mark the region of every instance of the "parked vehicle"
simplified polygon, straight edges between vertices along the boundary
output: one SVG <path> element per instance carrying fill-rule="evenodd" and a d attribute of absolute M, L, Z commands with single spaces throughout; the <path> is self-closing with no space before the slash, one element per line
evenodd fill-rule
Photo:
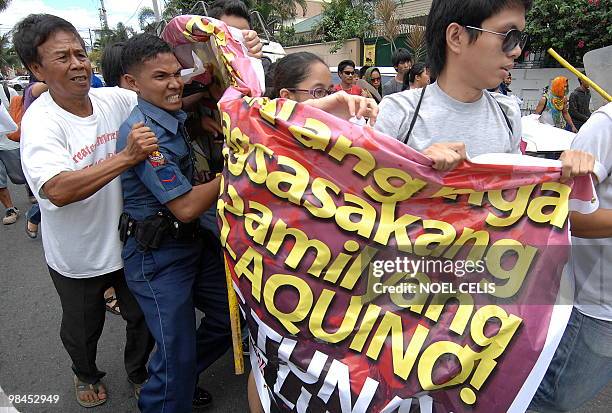
<path fill-rule="evenodd" d="M 18 76 L 12 79 L 11 79 L 6 82 L 7 86 L 14 88 L 17 91 L 22 91 L 29 83 L 29 76 Z"/>

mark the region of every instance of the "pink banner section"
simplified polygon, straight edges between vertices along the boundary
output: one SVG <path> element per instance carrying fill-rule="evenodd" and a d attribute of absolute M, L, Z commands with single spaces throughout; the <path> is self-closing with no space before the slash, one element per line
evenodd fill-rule
<path fill-rule="evenodd" d="M 205 85 L 214 87 L 222 92 L 230 86 L 249 96 L 261 96 L 263 92 L 256 73 L 251 66 L 251 61 L 239 40 L 235 39 L 227 25 L 221 21 L 208 17 L 193 15 L 182 15 L 172 19 L 165 28 L 161 36 L 164 40 L 173 46 L 175 54 L 184 68 L 190 68 L 194 67 L 192 51 L 206 64 L 206 71 L 193 79 Z"/>
<path fill-rule="evenodd" d="M 484 165 L 468 163 L 449 173 L 433 171 L 430 160 L 406 146 L 367 127 L 359 127 L 293 101 L 245 97 L 221 101 L 227 161 L 221 198 L 218 203 L 219 221 L 226 257 L 249 326 L 260 378 L 260 394 L 280 411 L 345 412 L 393 412 L 425 394 L 436 412 L 506 412 L 534 368 L 545 370 L 546 366 L 538 361 L 550 332 L 551 315 L 559 293 L 561 273 L 569 254 L 568 217 L 570 195 L 590 204 L 593 197 L 587 177 L 579 186 L 581 193 L 572 194 L 572 184 L 559 184 L 560 168 L 545 166 Z"/>
<path fill-rule="evenodd" d="M 523 387 L 526 382 L 539 383 L 566 323 L 554 306 L 562 291 L 562 271 L 569 254 L 568 216 L 571 204 L 584 213 L 596 206 L 589 177 L 559 184 L 560 170 L 533 158 L 534 165 L 502 165 L 467 163 L 447 174 L 433 170 L 428 158 L 391 138 L 289 100 L 260 98 L 261 89 L 244 51 L 222 22 L 199 16 L 181 16 L 171 22 L 163 33 L 186 69 L 193 66 L 192 50 L 206 65 L 207 71 L 195 79 L 225 93 L 219 104 L 225 138 L 226 167 L 218 207 L 219 224 L 226 260 L 250 332 L 251 360 L 265 411 L 381 413 L 408 412 L 412 404 L 419 404 L 422 412 L 524 412 L 538 384 Z"/>

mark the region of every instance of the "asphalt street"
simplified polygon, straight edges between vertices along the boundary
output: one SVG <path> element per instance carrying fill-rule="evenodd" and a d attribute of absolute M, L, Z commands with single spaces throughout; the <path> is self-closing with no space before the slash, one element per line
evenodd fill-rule
<path fill-rule="evenodd" d="M 108 403 L 92 409 L 81 408 L 76 402 L 70 360 L 60 341 L 59 330 L 61 319 L 61 306 L 45 264 L 41 239 L 31 240 L 25 234 L 25 212 L 29 207 L 24 187 L 9 186 L 13 201 L 22 214 L 14 225 L 0 226 L 0 385 L 6 395 L 59 395 L 59 402 L 55 404 L 16 404 L 15 408 L 22 413 L 58 412 L 65 413 L 116 413 L 139 412 L 123 366 L 123 350 L 125 343 L 125 321 L 119 316 L 107 313 L 104 331 L 98 345 L 98 367 L 107 373 L 104 381 L 108 388 Z M 210 391 L 214 399 L 212 407 L 200 410 L 206 413 L 239 413 L 248 412 L 246 389 L 246 375 L 238 376 L 234 375 L 232 354 L 229 352 L 200 377 L 200 385 Z M 0 398 L 0 413 L 9 413 L 5 407 Z"/>
<path fill-rule="evenodd" d="M 59 395 L 59 401 L 55 404 L 18 404 L 14 406 L 21 413 L 57 412 L 66 413 L 117 413 L 138 412 L 137 406 L 123 368 L 122 353 L 125 342 L 125 324 L 121 317 L 107 313 L 105 328 L 98 346 L 98 367 L 108 373 L 104 380 L 108 388 L 109 400 L 104 405 L 87 410 L 76 404 L 69 357 L 62 346 L 59 336 L 61 309 L 58 297 L 53 286 L 45 264 L 40 236 L 35 240 L 29 239 L 24 232 L 25 220 L 24 215 L 29 206 L 23 187 L 9 186 L 15 204 L 23 213 L 15 225 L 0 226 L 0 386 L 6 395 Z M 232 355 L 228 353 L 214 365 L 200 379 L 200 384 L 213 394 L 215 403 L 204 412 L 235 413 L 248 412 L 246 390 L 246 376 L 234 376 Z M 612 411 L 612 383 L 600 393 L 597 398 L 573 413 L 608 413 Z M 7 408 L 0 394 L 0 413 L 15 413 Z"/>

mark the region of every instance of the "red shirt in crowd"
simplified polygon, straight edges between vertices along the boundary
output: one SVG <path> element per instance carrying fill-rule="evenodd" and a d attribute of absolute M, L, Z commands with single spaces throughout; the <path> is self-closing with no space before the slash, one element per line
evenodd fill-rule
<path fill-rule="evenodd" d="M 362 88 L 356 85 L 352 85 L 350 89 L 348 90 L 343 89 L 342 84 L 338 84 L 333 87 L 334 92 L 339 92 L 337 91 L 343 90 L 347 93 L 351 95 L 356 95 L 361 96 L 362 92 Z"/>

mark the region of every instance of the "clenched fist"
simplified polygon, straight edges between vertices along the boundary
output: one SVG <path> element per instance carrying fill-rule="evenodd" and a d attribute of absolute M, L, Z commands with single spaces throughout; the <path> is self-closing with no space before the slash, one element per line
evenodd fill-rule
<path fill-rule="evenodd" d="M 132 164 L 137 164 L 147 158 L 148 155 L 152 152 L 158 150 L 157 139 L 155 135 L 149 127 L 144 126 L 144 122 L 138 122 L 132 126 L 132 129 L 127 138 L 127 144 L 121 153 L 125 154 Z"/>

